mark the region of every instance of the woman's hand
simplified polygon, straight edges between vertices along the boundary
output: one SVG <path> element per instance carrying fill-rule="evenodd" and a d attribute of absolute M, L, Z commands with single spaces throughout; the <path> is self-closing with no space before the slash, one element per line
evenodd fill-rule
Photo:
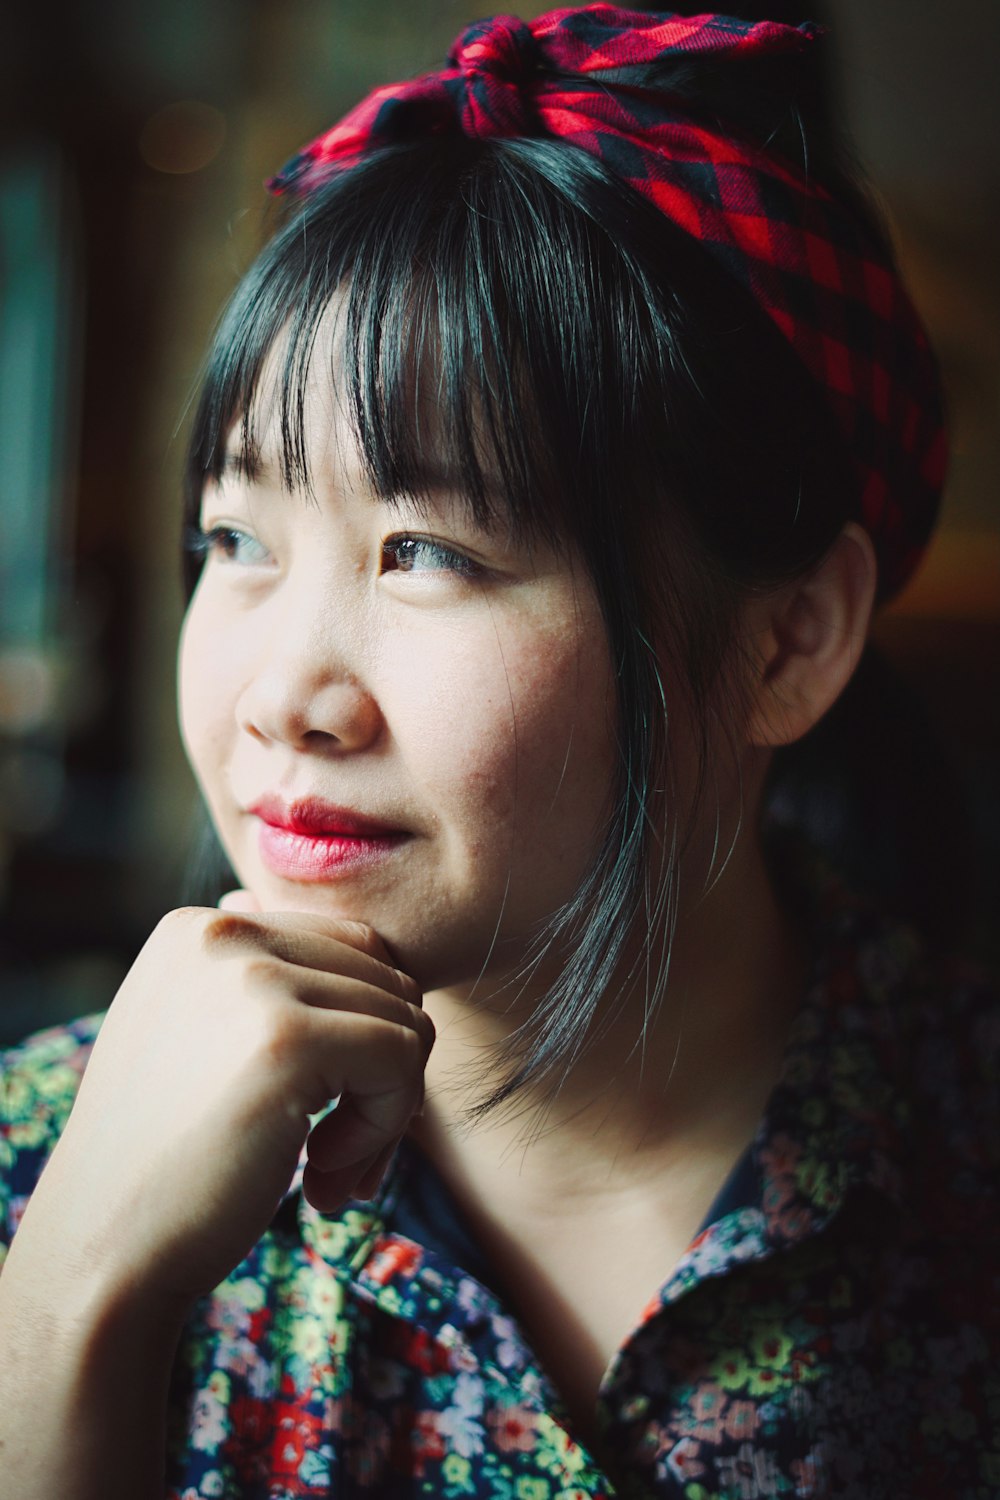
<path fill-rule="evenodd" d="M 225 897 L 220 910 L 185 908 L 163 918 L 140 953 L 104 1020 L 68 1124 L 29 1205 L 21 1231 L 58 1249 L 58 1278 L 127 1286 L 167 1307 L 183 1308 L 217 1283 L 249 1252 L 272 1218 L 309 1136 L 304 1192 L 317 1209 L 331 1211 L 348 1196 L 372 1193 L 395 1145 L 422 1102 L 423 1073 L 434 1035 L 414 981 L 395 969 L 377 934 L 360 924 L 304 914 L 258 912 L 245 892 Z M 309 1117 L 340 1095 L 341 1103 L 309 1132 Z"/>

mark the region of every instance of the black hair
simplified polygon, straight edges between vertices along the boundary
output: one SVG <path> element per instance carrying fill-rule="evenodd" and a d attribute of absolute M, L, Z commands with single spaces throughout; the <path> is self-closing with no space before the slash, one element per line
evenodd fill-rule
<path fill-rule="evenodd" d="M 572 537 L 599 594 L 618 685 L 619 776 L 602 846 L 582 887 L 537 936 L 536 957 L 555 946 L 566 957 L 554 986 L 504 1050 L 479 1109 L 511 1101 L 531 1086 L 553 1088 L 598 1028 L 626 960 L 647 970 L 650 1005 L 662 991 L 677 896 L 677 856 L 689 825 L 676 813 L 666 831 L 651 824 L 652 789 L 670 781 L 667 721 L 682 706 L 700 734 L 702 781 L 709 775 L 708 724 L 720 714 L 734 736 L 739 716 L 738 673 L 730 672 L 738 611 L 745 598 L 803 573 L 823 556 L 855 508 L 855 475 L 824 398 L 750 296 L 655 208 L 586 154 L 549 138 L 473 141 L 457 136 L 416 140 L 375 152 L 298 204 L 242 282 L 220 322 L 193 429 L 187 475 L 187 521 L 193 520 L 206 479 L 220 476 L 231 425 L 241 418 L 242 462 L 254 466 L 259 378 L 266 355 L 283 339 L 278 402 L 283 477 L 288 486 L 309 485 L 303 397 L 320 321 L 337 292 L 343 338 L 333 379 L 347 405 L 375 494 L 425 496 L 428 454 L 420 423 L 421 381 L 436 378 L 435 466 L 453 474 L 475 519 L 507 525 L 520 536 Z M 793 89 L 779 71 L 744 85 L 740 95 L 695 57 L 657 70 L 657 81 L 688 97 L 691 108 L 796 160 L 877 226 L 827 136 L 809 119 L 809 90 L 799 73 Z M 667 839 L 663 878 L 650 890 L 651 850 Z M 681 668 L 667 691 L 658 668 L 663 659 Z M 187 558 L 187 585 L 194 587 L 198 563 Z M 646 940 L 639 957 L 629 952 L 637 932 Z"/>

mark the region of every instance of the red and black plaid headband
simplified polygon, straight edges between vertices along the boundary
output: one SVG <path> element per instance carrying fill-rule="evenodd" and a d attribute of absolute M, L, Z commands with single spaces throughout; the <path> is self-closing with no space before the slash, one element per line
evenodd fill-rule
<path fill-rule="evenodd" d="M 690 116 L 683 100 L 642 82 L 642 66 L 676 53 L 704 53 L 734 69 L 754 65 L 754 59 L 807 53 L 817 41 L 818 28 L 730 18 L 627 11 L 601 3 L 550 12 L 527 23 L 506 14 L 468 25 L 451 48 L 445 69 L 375 90 L 336 125 L 293 158 L 268 185 L 275 192 L 309 193 L 338 171 L 384 145 L 455 131 L 477 139 L 518 136 L 556 137 L 596 157 L 695 239 L 747 288 L 821 386 L 860 472 L 858 516 L 872 536 L 879 559 L 881 596 L 896 592 L 912 573 L 935 520 L 947 457 L 936 366 L 924 331 L 894 269 L 860 221 L 799 169 Z M 621 70 L 637 67 L 635 83 Z"/>

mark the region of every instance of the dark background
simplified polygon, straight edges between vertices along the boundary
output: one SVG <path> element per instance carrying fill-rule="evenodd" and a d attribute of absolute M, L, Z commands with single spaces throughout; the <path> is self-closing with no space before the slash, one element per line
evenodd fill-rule
<path fill-rule="evenodd" d="M 16 6 L 6 12 L 0 125 L 0 1042 L 78 1012 L 105 1007 L 152 924 L 179 899 L 195 798 L 174 725 L 173 656 L 181 606 L 175 540 L 184 415 L 214 315 L 262 237 L 265 177 L 372 85 L 438 64 L 457 29 L 490 6 L 342 0 L 108 0 L 78 5 L 57 22 L 51 8 Z M 1000 685 L 1000 282 L 1000 106 L 995 81 L 1000 60 L 1000 7 L 990 0 L 824 0 L 821 7 L 770 6 L 775 19 L 828 21 L 833 37 L 830 96 L 847 117 L 895 229 L 902 261 L 945 368 L 955 453 L 940 533 L 920 575 L 878 626 L 878 639 L 925 706 L 971 821 L 957 835 L 975 875 L 962 942 L 990 965 L 1000 956 L 995 916 L 1000 835 L 998 696 Z M 928 775 L 925 810 L 952 808 Z M 955 887 L 955 867 L 942 860 L 940 901 Z M 527 18 L 549 7 L 520 6 Z"/>

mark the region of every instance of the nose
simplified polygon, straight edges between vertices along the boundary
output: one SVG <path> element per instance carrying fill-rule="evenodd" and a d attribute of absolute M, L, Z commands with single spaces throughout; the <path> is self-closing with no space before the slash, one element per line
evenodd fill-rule
<path fill-rule="evenodd" d="M 346 753 L 372 747 L 383 732 L 383 719 L 376 697 L 336 643 L 339 633 L 326 612 L 303 619 L 304 611 L 292 609 L 283 619 L 269 621 L 266 647 L 235 705 L 238 726 L 255 739 L 323 753 Z"/>

